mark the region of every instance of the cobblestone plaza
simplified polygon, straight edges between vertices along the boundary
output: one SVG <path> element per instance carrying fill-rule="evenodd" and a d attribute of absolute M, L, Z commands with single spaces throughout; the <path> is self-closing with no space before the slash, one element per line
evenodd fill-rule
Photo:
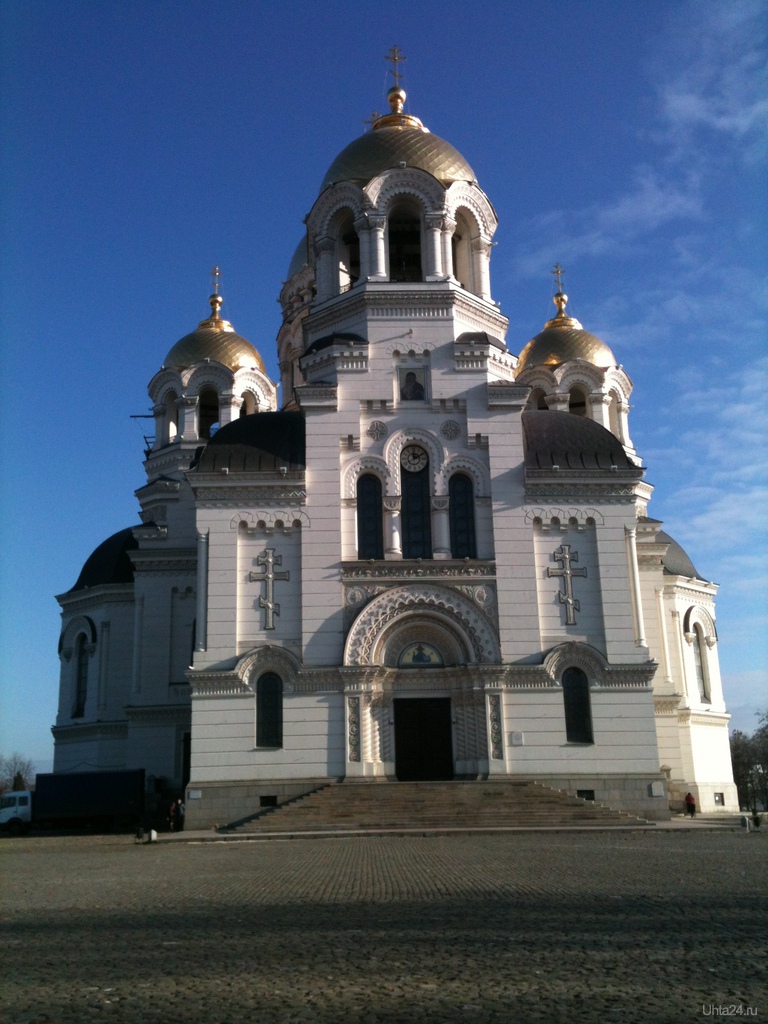
<path fill-rule="evenodd" d="M 136 1024 L 267 1024 L 296 1021 L 336 1024 L 485 1024 L 489 1022 L 684 1022 L 705 1019 L 724 1006 L 749 1019 L 768 1017 L 768 988 L 766 835 L 688 830 L 642 832 L 533 832 L 412 837 L 394 836 L 280 841 L 134 844 L 132 837 L 37 837 L 1 840 L 3 970 L 3 1024 L 73 1024 L 103 1020 Z"/>

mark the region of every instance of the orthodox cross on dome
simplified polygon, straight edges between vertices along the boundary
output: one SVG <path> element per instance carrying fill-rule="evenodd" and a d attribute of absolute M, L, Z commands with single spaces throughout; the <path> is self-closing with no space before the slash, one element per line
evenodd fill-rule
<path fill-rule="evenodd" d="M 211 286 L 214 294 L 217 295 L 219 294 L 221 272 L 219 266 L 217 265 L 211 269 Z"/>
<path fill-rule="evenodd" d="M 562 568 L 547 567 L 547 576 L 552 577 L 561 577 L 563 581 L 563 591 L 558 591 L 559 603 L 566 605 L 566 625 L 576 625 L 575 612 L 580 610 L 580 602 L 573 597 L 572 577 L 587 577 L 587 568 L 572 569 L 571 563 L 578 561 L 578 552 L 570 552 L 570 545 L 563 545 L 554 552 L 553 557 L 556 562 L 562 562 Z"/>
<path fill-rule="evenodd" d="M 288 581 L 291 574 L 287 571 L 276 572 L 273 566 L 282 564 L 282 555 L 274 555 L 274 549 L 265 549 L 263 553 L 257 557 L 257 565 L 263 567 L 263 571 L 249 572 L 249 582 L 265 582 L 266 597 L 259 595 L 259 607 L 265 609 L 265 630 L 274 630 L 274 615 L 280 615 L 280 605 L 274 601 L 274 581 Z"/>
<path fill-rule="evenodd" d="M 407 58 L 402 55 L 402 51 L 394 44 L 385 56 L 385 60 L 389 61 L 393 66 L 390 70 L 396 86 L 398 86 L 403 75 L 398 70 L 398 65 L 405 62 Z"/>
<path fill-rule="evenodd" d="M 553 269 L 550 273 L 556 278 L 557 290 L 558 292 L 562 292 L 563 288 L 562 281 L 562 277 L 565 272 L 559 263 L 556 263 Z"/>

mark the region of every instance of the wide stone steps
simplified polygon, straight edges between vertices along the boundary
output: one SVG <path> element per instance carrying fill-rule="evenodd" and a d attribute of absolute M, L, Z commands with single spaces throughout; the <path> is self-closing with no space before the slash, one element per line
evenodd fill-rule
<path fill-rule="evenodd" d="M 473 828 L 628 826 L 647 823 L 636 817 L 533 782 L 511 780 L 481 781 L 374 783 L 348 781 L 330 784 L 278 807 L 266 809 L 221 831 L 255 834 L 344 831 Z"/>

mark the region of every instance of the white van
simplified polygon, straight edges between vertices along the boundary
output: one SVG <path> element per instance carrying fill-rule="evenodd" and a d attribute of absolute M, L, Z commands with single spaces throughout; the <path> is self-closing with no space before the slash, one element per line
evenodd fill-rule
<path fill-rule="evenodd" d="M 0 798 L 0 828 L 6 829 L 13 834 L 20 835 L 29 831 L 31 821 L 32 801 L 32 793 L 28 791 L 16 791 L 3 794 Z"/>

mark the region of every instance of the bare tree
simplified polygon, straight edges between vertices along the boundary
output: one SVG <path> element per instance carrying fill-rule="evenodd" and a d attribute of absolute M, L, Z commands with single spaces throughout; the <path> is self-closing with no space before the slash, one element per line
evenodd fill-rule
<path fill-rule="evenodd" d="M 768 712 L 764 712 L 759 715 L 759 727 L 751 736 L 736 730 L 731 737 L 731 752 L 734 780 L 738 791 L 740 807 L 756 813 L 759 808 L 768 809 Z"/>
<path fill-rule="evenodd" d="M 18 751 L 10 755 L 0 755 L 0 792 L 22 789 L 27 789 L 34 782 L 35 774 L 34 764 L 31 759 L 23 757 Z"/>

